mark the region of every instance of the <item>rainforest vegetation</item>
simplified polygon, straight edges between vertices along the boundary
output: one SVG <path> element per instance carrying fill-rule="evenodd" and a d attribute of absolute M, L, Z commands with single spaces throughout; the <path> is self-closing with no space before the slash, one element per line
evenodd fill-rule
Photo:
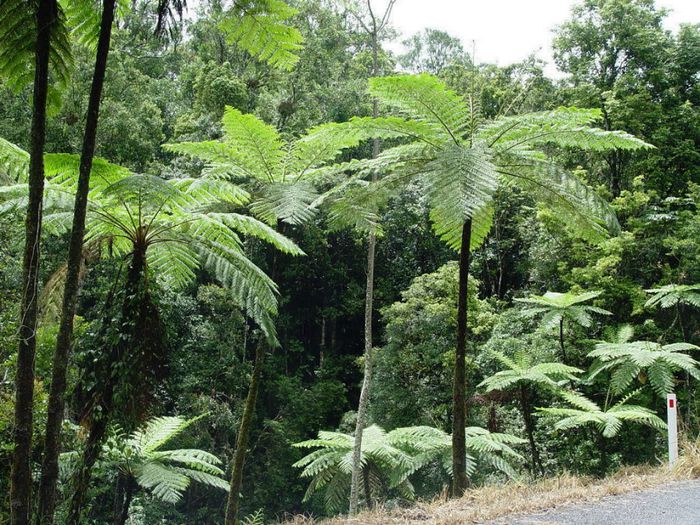
<path fill-rule="evenodd" d="M 665 29 L 666 12 L 650 0 L 581 0 L 552 35 L 556 79 L 535 56 L 507 67 L 479 62 L 470 46 L 438 29 L 400 36 L 391 23 L 401 0 L 235 0 L 0 0 L 0 524 L 272 524 L 299 512 L 321 517 L 463 493 L 467 487 L 571 473 L 603 477 L 624 465 L 665 463 L 666 394 L 677 394 L 682 434 L 693 440 L 700 430 L 700 23 Z"/>

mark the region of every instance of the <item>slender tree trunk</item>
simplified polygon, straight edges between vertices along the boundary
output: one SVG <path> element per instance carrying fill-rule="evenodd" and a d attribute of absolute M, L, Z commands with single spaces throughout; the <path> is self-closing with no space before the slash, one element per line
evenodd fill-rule
<path fill-rule="evenodd" d="M 457 320 L 457 336 L 453 383 L 453 409 L 452 456 L 453 478 L 452 493 L 454 497 L 461 497 L 466 489 L 468 483 L 466 471 L 466 438 L 465 434 L 466 418 L 466 348 L 468 301 L 468 277 L 470 264 L 471 220 L 467 220 L 463 225 L 462 232 L 459 266 L 459 290 Z"/>
<path fill-rule="evenodd" d="M 253 372 L 236 441 L 236 448 L 234 453 L 230 487 L 226 508 L 225 525 L 237 525 L 244 464 L 248 440 L 253 419 L 259 386 L 264 360 L 266 343 L 262 340 L 257 344 Z"/>
<path fill-rule="evenodd" d="M 86 123 L 79 170 L 78 188 L 76 192 L 71 237 L 69 247 L 66 280 L 64 291 L 60 324 L 53 360 L 51 387 L 49 397 L 41 480 L 39 490 L 38 513 L 37 524 L 42 525 L 51 525 L 53 522 L 58 474 L 58 459 L 61 445 L 60 434 L 65 406 L 66 374 L 72 341 L 73 324 L 79 287 L 86 213 L 90 174 L 93 162 L 101 96 L 110 44 L 115 5 L 115 0 L 104 0 L 92 85 L 88 105 Z"/>
<path fill-rule="evenodd" d="M 135 487 L 135 480 L 130 476 L 125 476 L 120 478 L 122 482 L 122 489 L 119 494 L 119 498 L 115 507 L 114 525 L 124 525 L 127 519 Z"/>
<path fill-rule="evenodd" d="M 534 424 L 531 411 L 530 400 L 530 393 L 526 385 L 523 383 L 520 387 L 520 394 L 521 408 L 527 435 L 531 451 L 531 471 L 534 477 L 537 473 L 544 476 L 544 471 L 534 437 Z"/>
<path fill-rule="evenodd" d="M 367 422 L 367 410 L 369 402 L 372 374 L 373 334 L 372 327 L 373 313 L 374 279 L 376 240 L 375 230 L 371 230 L 368 241 L 366 280 L 365 310 L 364 323 L 364 368 L 363 381 L 359 400 L 353 446 L 353 461 L 351 477 L 349 512 L 351 516 L 357 513 L 359 505 L 359 488 L 361 473 L 361 458 L 363 431 Z M 378 51 L 379 53 L 378 30 L 376 21 L 373 16 L 372 48 L 373 54 L 373 76 L 379 75 Z M 380 151 L 380 141 L 376 138 L 373 142 L 372 157 L 376 158 Z M 372 114 L 375 119 L 379 114 L 378 101 L 374 98 Z M 376 173 L 372 174 L 372 183 L 376 182 L 377 178 Z"/>
<path fill-rule="evenodd" d="M 367 508 L 371 510 L 373 506 L 371 494 L 371 488 L 369 474 L 369 465 L 367 465 L 362 471 L 363 484 L 365 497 Z"/>
<path fill-rule="evenodd" d="M 44 154 L 46 123 L 46 107 L 49 79 L 50 30 L 57 17 L 57 0 L 39 0 L 36 13 L 37 33 L 35 60 L 29 177 L 29 195 L 25 226 L 25 245 L 23 257 L 22 294 L 20 308 L 19 336 L 15 384 L 16 392 L 14 419 L 10 498 L 11 525 L 27 525 L 31 518 L 31 491 L 32 487 L 31 460 L 33 421 L 34 371 L 35 361 L 37 312 L 42 206 L 44 183 Z"/>
<path fill-rule="evenodd" d="M 104 410 L 92 423 L 86 444 L 83 452 L 81 465 L 75 480 L 74 492 L 67 521 L 67 525 L 81 525 L 81 513 L 90 482 L 92 469 L 100 455 L 103 439 L 106 433 L 108 422 L 107 410 Z M 111 403 L 111 397 L 112 389 L 109 387 L 109 393 L 104 397 L 109 397 L 108 401 Z"/>
<path fill-rule="evenodd" d="M 352 516 L 357 513 L 359 505 L 359 485 L 361 473 L 361 459 L 363 431 L 367 422 L 367 413 L 372 375 L 372 329 L 373 307 L 376 236 L 373 231 L 369 237 L 367 257 L 367 269 L 364 326 L 365 337 L 364 346 L 364 376 L 358 406 L 353 451 L 353 464 L 351 480 L 351 487 L 349 512 Z"/>
<path fill-rule="evenodd" d="M 127 328 L 126 323 L 132 323 L 133 301 L 142 301 L 146 267 L 146 246 L 137 244 L 134 248 L 126 280 L 122 307 L 120 333 L 125 337 L 112 346 L 104 377 L 98 379 L 95 405 L 92 410 L 89 433 L 82 456 L 81 466 L 74 480 L 74 493 L 71 501 L 67 525 L 81 525 L 81 514 L 90 483 L 92 470 L 99 457 L 106 432 L 112 417 L 114 392 L 119 379 L 114 372 L 114 365 L 123 361 L 129 346 L 133 346 L 135 337 L 143 336 L 144 323 L 148 321 L 138 312 L 134 326 Z"/>
<path fill-rule="evenodd" d="M 562 316 L 559 323 L 559 341 L 562 360 L 565 364 L 567 360 L 565 349 L 564 336 L 564 319 Z"/>
<path fill-rule="evenodd" d="M 600 460 L 600 465 L 599 474 L 602 479 L 606 476 L 608 469 L 608 451 L 607 440 L 600 431 L 598 433 L 599 438 Z"/>

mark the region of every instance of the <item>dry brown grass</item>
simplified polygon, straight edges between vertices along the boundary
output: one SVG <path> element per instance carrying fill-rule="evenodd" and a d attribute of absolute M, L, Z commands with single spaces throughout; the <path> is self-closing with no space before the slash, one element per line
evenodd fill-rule
<path fill-rule="evenodd" d="M 530 483 L 518 482 L 477 488 L 467 491 L 463 498 L 452 500 L 442 499 L 427 503 L 418 503 L 409 509 L 377 510 L 362 513 L 353 518 L 341 517 L 319 521 L 307 516 L 295 516 L 285 525 L 372 525 L 395 524 L 452 525 L 474 524 L 486 522 L 507 523 L 503 518 L 515 514 L 539 512 L 569 503 L 583 503 L 596 501 L 604 497 L 624 494 L 652 487 L 675 480 L 700 478 L 700 441 L 683 443 L 683 453 L 673 470 L 663 466 L 627 467 L 604 479 L 574 476 L 567 474 Z"/>

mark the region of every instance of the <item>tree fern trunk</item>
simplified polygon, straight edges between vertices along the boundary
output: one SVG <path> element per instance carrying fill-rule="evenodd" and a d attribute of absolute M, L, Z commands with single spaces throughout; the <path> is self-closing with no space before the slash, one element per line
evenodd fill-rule
<path fill-rule="evenodd" d="M 145 286 L 146 260 L 146 245 L 135 244 L 125 283 L 119 331 L 121 339 L 111 347 L 105 369 L 98 373 L 98 388 L 90 394 L 94 400 L 90 413 L 89 434 L 83 451 L 80 469 L 74 480 L 74 492 L 71 502 L 67 525 L 80 525 L 83 507 L 90 482 L 92 470 L 102 450 L 102 443 L 113 414 L 113 402 L 115 391 L 121 378 L 115 373 L 114 366 L 118 364 L 124 364 L 125 355 L 135 343 L 136 338 L 141 337 L 148 339 L 145 325 L 151 320 L 144 313 L 141 301 L 149 301 Z M 111 322 L 106 318 L 103 323 Z M 123 375 L 126 368 L 122 368 Z"/>
<path fill-rule="evenodd" d="M 357 513 L 359 505 L 359 488 L 361 473 L 361 456 L 363 432 L 366 425 L 372 373 L 372 359 L 373 337 L 372 325 L 373 315 L 374 277 L 376 242 L 376 233 L 371 230 L 368 241 L 364 327 L 364 366 L 363 381 L 358 406 L 357 416 L 353 447 L 353 462 L 351 476 L 349 514 L 353 515 Z M 372 12 L 372 41 L 373 63 L 372 74 L 376 77 L 379 73 L 379 64 L 378 55 L 379 51 L 378 30 L 376 20 Z M 380 151 L 380 143 L 379 139 L 373 139 L 372 157 L 376 158 Z M 378 100 L 373 98 L 372 115 L 375 119 L 379 114 Z M 376 173 L 372 174 L 372 183 L 376 182 L 377 178 Z"/>
<path fill-rule="evenodd" d="M 115 514 L 114 525 L 124 525 L 128 517 L 130 506 L 136 486 L 135 480 L 130 476 L 122 478 L 123 489 L 119 495 L 119 499 L 115 508 Z"/>
<path fill-rule="evenodd" d="M 106 433 L 109 418 L 108 415 L 109 411 L 105 408 L 99 414 L 92 423 L 82 456 L 80 468 L 74 482 L 74 491 L 67 520 L 67 525 L 81 525 L 81 514 L 87 492 L 89 487 L 92 470 L 100 454 L 104 437 Z M 108 387 L 108 391 L 105 395 L 106 399 L 103 402 L 103 408 L 107 403 L 111 404 L 112 393 L 113 389 Z"/>
<path fill-rule="evenodd" d="M 468 302 L 468 278 L 470 262 L 471 220 L 467 220 L 463 225 L 462 232 L 459 265 L 459 290 L 457 320 L 457 336 L 453 383 L 453 414 L 452 451 L 453 483 L 452 492 L 454 497 L 461 497 L 467 487 L 468 482 L 466 471 L 466 438 L 465 434 L 466 418 L 466 346 Z"/>
<path fill-rule="evenodd" d="M 371 510 L 373 506 L 371 491 L 370 477 L 369 472 L 370 468 L 368 464 L 363 470 L 362 468 L 362 474 L 364 490 L 365 497 L 367 508 Z"/>
<path fill-rule="evenodd" d="M 257 399 L 258 390 L 265 356 L 265 342 L 261 339 L 256 348 L 255 361 L 251 380 L 236 441 L 236 449 L 234 453 L 230 487 L 226 508 L 225 525 L 238 525 L 238 517 L 245 456 Z"/>
<path fill-rule="evenodd" d="M 537 473 L 544 476 L 544 471 L 534 437 L 534 424 L 531 411 L 530 400 L 530 393 L 526 385 L 521 384 L 520 389 L 520 394 L 521 408 L 527 435 L 531 451 L 531 471 L 534 477 Z"/>
<path fill-rule="evenodd" d="M 56 485 L 58 477 L 58 459 L 60 451 L 60 434 L 65 406 L 66 374 L 72 341 L 73 323 L 76 307 L 82 261 L 83 243 L 90 174 L 94 156 L 100 102 L 110 44 L 115 5 L 115 0 L 104 0 L 93 79 L 88 105 L 85 131 L 80 162 L 78 185 L 76 193 L 71 235 L 69 247 L 67 269 L 59 331 L 53 358 L 51 387 L 49 396 L 43 461 L 39 491 L 37 524 L 42 525 L 49 525 L 53 523 L 56 495 Z"/>
<path fill-rule="evenodd" d="M 44 154 L 46 123 L 46 107 L 49 79 L 50 30 L 57 17 L 57 0 L 39 0 L 36 7 L 37 37 L 35 49 L 35 72 L 34 77 L 29 178 L 29 195 L 25 226 L 25 244 L 23 258 L 22 293 L 20 312 L 19 336 L 15 383 L 16 393 L 14 419 L 10 498 L 11 525 L 27 525 L 31 518 L 31 496 L 32 480 L 30 463 L 31 459 L 33 421 L 34 366 L 36 343 L 36 333 L 42 204 L 44 184 Z M 26 8 L 31 10 L 31 3 Z"/>
<path fill-rule="evenodd" d="M 357 513 L 359 504 L 359 485 L 361 473 L 361 455 L 363 431 L 367 422 L 367 412 L 372 374 L 372 329 L 373 307 L 375 254 L 376 244 L 376 236 L 373 231 L 369 237 L 367 257 L 367 269 L 364 326 L 365 337 L 364 342 L 364 376 L 358 406 L 353 451 L 353 465 L 351 479 L 351 487 L 349 512 L 352 516 Z"/>

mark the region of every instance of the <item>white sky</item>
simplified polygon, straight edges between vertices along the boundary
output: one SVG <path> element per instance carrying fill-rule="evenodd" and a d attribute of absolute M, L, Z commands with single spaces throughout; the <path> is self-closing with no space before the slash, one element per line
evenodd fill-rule
<path fill-rule="evenodd" d="M 388 46 L 396 52 L 403 48 L 398 42 L 424 28 L 441 29 L 462 40 L 465 48 L 471 53 L 473 40 L 476 48 L 476 61 L 494 63 L 503 66 L 522 60 L 534 52 L 549 63 L 546 70 L 549 75 L 556 76 L 556 70 L 551 61 L 552 30 L 567 19 L 576 0 L 397 0 L 392 16 L 392 25 L 402 33 L 397 42 Z M 700 23 L 700 0 L 657 0 L 655 5 L 672 10 L 666 20 L 666 28 L 675 31 L 681 23 Z M 385 0 L 375 0 L 376 7 L 381 7 Z"/>

